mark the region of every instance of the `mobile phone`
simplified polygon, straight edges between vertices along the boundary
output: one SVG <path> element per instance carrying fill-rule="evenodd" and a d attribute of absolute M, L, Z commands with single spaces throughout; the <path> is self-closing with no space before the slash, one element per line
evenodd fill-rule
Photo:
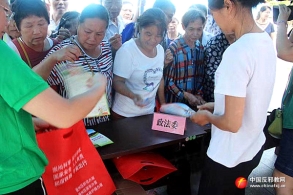
<path fill-rule="evenodd" d="M 276 23 L 279 15 L 279 7 L 280 6 L 276 5 L 274 6 L 273 7 L 273 22 Z M 288 21 L 293 20 L 293 5 L 289 5 L 291 6 L 286 6 L 291 9 L 291 11 L 290 15 L 288 19 Z"/>

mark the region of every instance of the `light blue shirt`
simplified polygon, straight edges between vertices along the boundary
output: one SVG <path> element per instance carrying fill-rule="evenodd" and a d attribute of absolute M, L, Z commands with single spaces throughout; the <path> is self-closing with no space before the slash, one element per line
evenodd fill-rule
<path fill-rule="evenodd" d="M 121 34 L 123 30 L 125 27 L 125 25 L 122 18 L 120 17 L 122 16 L 118 16 L 117 18 L 118 26 L 112 21 L 110 19 L 108 28 L 106 32 L 106 34 L 104 40 L 108 41 L 108 40 L 116 34 Z"/>

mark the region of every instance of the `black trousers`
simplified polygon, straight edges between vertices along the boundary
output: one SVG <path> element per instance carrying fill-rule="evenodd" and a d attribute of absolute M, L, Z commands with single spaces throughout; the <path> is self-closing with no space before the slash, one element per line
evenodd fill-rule
<path fill-rule="evenodd" d="M 39 179 L 27 186 L 26 187 L 14 192 L 6 194 L 7 195 L 47 195 L 46 189 L 43 182 L 42 178 L 39 178 Z"/>
<path fill-rule="evenodd" d="M 263 148 L 262 148 L 251 161 L 241 163 L 235 167 L 229 168 L 218 163 L 214 161 L 207 156 L 205 160 L 204 167 L 201 178 L 200 182 L 199 191 L 198 195 L 245 195 L 245 189 L 240 189 L 236 187 L 235 182 L 238 177 L 245 177 L 248 181 L 248 177 L 255 167 L 257 167 L 260 161 L 261 157 L 263 153 Z"/>

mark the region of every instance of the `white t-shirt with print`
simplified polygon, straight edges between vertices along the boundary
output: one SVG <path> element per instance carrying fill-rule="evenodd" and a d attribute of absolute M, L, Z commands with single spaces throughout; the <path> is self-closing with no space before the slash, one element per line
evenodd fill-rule
<path fill-rule="evenodd" d="M 142 97 L 145 102 L 148 102 L 146 106 L 142 107 L 136 106 L 133 101 L 133 100 L 127 97 L 116 92 L 115 94 L 115 98 L 113 103 L 112 110 L 118 114 L 127 117 L 131 117 L 143 115 L 150 114 L 154 112 L 155 102 L 156 93 L 163 75 L 164 50 L 161 45 L 156 45 L 157 54 L 154 58 L 150 58 L 146 56 L 140 51 L 135 42 L 133 38 L 127 42 L 123 44 L 121 48 L 117 51 L 114 63 L 113 73 L 118 76 L 122 77 L 126 79 L 125 84 L 133 93 L 138 94 Z"/>
<path fill-rule="evenodd" d="M 222 61 L 215 74 L 215 102 L 214 115 L 223 115 L 225 107 L 225 95 L 245 98 L 245 103 L 244 114 L 241 127 L 237 133 L 233 133 L 222 130 L 213 125 L 211 139 L 207 154 L 211 159 L 229 168 L 234 167 L 240 163 L 252 160 L 261 148 L 265 141 L 265 136 L 263 132 L 263 128 L 266 122 L 267 112 L 271 98 L 275 81 L 276 63 L 276 55 L 273 43 L 267 32 L 261 33 L 250 33 L 244 35 L 234 43 L 224 52 Z"/>

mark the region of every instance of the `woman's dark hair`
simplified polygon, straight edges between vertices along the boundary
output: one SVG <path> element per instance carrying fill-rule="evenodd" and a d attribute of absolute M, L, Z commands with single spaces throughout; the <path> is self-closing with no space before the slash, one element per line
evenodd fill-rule
<path fill-rule="evenodd" d="M 264 3 L 266 1 L 264 0 L 232 0 L 230 1 L 238 2 L 244 7 L 251 8 L 256 6 L 260 3 Z M 212 9 L 220 9 L 224 7 L 224 0 L 208 0 L 209 8 Z"/>
<path fill-rule="evenodd" d="M 268 9 L 271 10 L 271 7 L 269 6 L 262 6 L 259 11 L 257 15 L 256 19 L 257 21 L 260 17 L 260 14 Z"/>
<path fill-rule="evenodd" d="M 33 16 L 44 17 L 48 24 L 50 23 L 49 15 L 45 4 L 43 1 L 37 0 L 15 0 L 11 7 L 12 12 L 16 13 L 15 14 L 13 18 L 15 22 L 18 29 L 21 30 L 20 28 L 20 24 L 22 20 L 30 16 Z"/>
<path fill-rule="evenodd" d="M 79 19 L 79 23 L 82 23 L 86 20 L 84 19 L 93 18 L 98 18 L 105 21 L 106 23 L 106 28 L 108 28 L 109 22 L 109 14 L 107 10 L 104 6 L 97 4 L 91 4 L 87 6 L 86 6 L 81 13 Z"/>
<path fill-rule="evenodd" d="M 158 8 L 151 8 L 142 13 L 142 15 L 137 19 L 136 28 L 136 32 L 139 33 L 139 30 L 153 25 L 157 26 L 157 27 L 161 33 L 162 36 L 166 36 L 165 35 L 167 31 L 167 20 L 166 16 L 162 10 Z"/>
<path fill-rule="evenodd" d="M 193 22 L 198 19 L 201 19 L 203 24 L 205 23 L 206 19 L 206 18 L 202 12 L 201 10 L 195 9 L 191 9 L 185 13 L 182 18 L 182 23 L 184 27 L 187 27 L 189 23 Z"/>
<path fill-rule="evenodd" d="M 153 6 L 153 8 L 158 8 L 162 10 L 167 10 L 165 9 L 171 8 L 174 12 L 175 14 L 176 10 L 176 9 L 173 3 L 169 0 L 156 0 Z"/>
<path fill-rule="evenodd" d="M 65 12 L 62 16 L 60 20 L 60 22 L 58 26 L 58 32 L 61 27 L 66 28 L 65 26 L 66 22 L 71 21 L 69 20 L 73 20 L 79 17 L 80 13 L 76 11 L 67 11 L 69 12 Z"/>

